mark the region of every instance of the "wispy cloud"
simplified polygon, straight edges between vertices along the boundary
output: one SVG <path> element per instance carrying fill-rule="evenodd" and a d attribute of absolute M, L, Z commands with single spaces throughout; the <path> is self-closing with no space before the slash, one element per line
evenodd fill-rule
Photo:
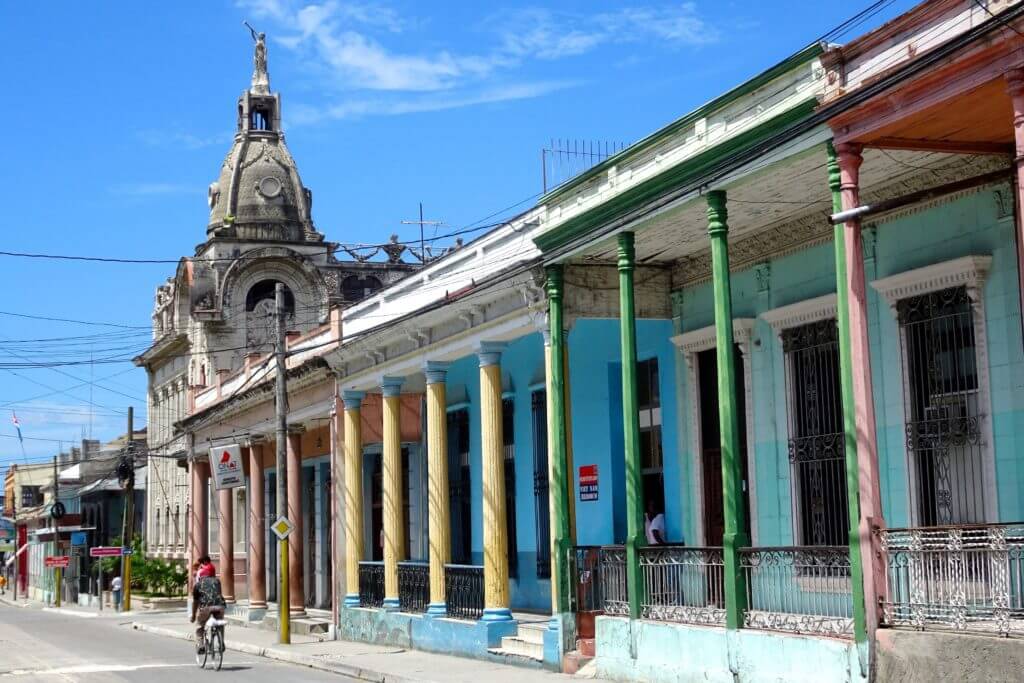
<path fill-rule="evenodd" d="M 136 132 L 137 138 L 145 144 L 156 147 L 180 147 L 191 150 L 201 149 L 213 146 L 224 146 L 230 143 L 232 135 L 222 133 L 204 136 L 182 131 L 172 131 L 151 129 Z"/>
<path fill-rule="evenodd" d="M 168 195 L 200 192 L 195 187 L 185 184 L 165 182 L 138 182 L 134 183 L 123 183 L 110 186 L 109 193 L 126 197 L 141 197 L 163 195 Z"/>
<path fill-rule="evenodd" d="M 693 2 L 624 7 L 618 10 L 587 15 L 543 9 L 527 9 L 494 13 L 476 27 L 488 34 L 487 49 L 467 52 L 441 48 L 412 50 L 404 46 L 416 41 L 405 40 L 396 46 L 394 36 L 417 24 L 382 2 L 349 2 L 338 0 L 310 3 L 293 0 L 236 0 L 250 17 L 271 25 L 273 42 L 295 53 L 313 70 L 326 72 L 338 91 L 350 95 L 345 101 L 321 107 L 292 108 L 289 121 L 303 123 L 332 118 L 431 111 L 500 101 L 537 97 L 576 84 L 576 80 L 553 78 L 531 83 L 514 75 L 531 61 L 550 61 L 582 55 L 610 45 L 660 43 L 670 47 L 699 46 L 717 40 L 717 32 L 700 16 Z"/>

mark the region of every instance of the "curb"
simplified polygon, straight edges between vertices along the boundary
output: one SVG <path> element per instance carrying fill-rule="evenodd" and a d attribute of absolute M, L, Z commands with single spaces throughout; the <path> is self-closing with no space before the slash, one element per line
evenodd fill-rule
<path fill-rule="evenodd" d="M 10 607 L 21 608 L 28 608 L 33 606 L 31 601 L 14 601 L 9 599 L 5 597 L 0 597 L 0 603 L 1 603 Z"/>
<path fill-rule="evenodd" d="M 362 681 L 368 681 L 374 683 L 424 683 L 432 679 L 413 678 L 366 669 L 358 666 L 341 663 L 328 663 L 310 655 L 295 653 L 244 643 L 225 642 L 226 649 L 283 662 L 304 666 L 319 670 L 344 675 Z M 130 622 L 131 629 L 192 642 L 191 634 L 172 629 L 149 625 L 139 622 Z"/>

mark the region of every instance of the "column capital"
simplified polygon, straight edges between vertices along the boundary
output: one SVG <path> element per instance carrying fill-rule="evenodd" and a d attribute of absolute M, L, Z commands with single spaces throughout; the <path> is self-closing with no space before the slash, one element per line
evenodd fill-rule
<path fill-rule="evenodd" d="M 708 234 L 713 237 L 721 235 L 725 235 L 728 231 L 728 224 L 727 195 L 725 190 L 712 190 L 707 195 Z"/>
<path fill-rule="evenodd" d="M 1024 68 L 1014 68 L 1009 70 L 1003 75 L 1007 83 L 1007 92 L 1012 98 L 1024 94 Z"/>
<path fill-rule="evenodd" d="M 287 432 L 289 436 L 296 435 L 302 435 L 306 430 L 305 424 L 299 423 L 295 424 L 289 424 L 287 427 Z"/>
<path fill-rule="evenodd" d="M 552 264 L 545 267 L 545 289 L 548 299 L 562 299 L 564 292 L 564 268 L 562 264 Z"/>
<path fill-rule="evenodd" d="M 857 143 L 839 143 L 835 148 L 840 175 L 841 190 L 854 189 L 859 188 L 859 169 L 863 161 L 863 146 Z"/>
<path fill-rule="evenodd" d="M 251 446 L 261 445 L 267 441 L 267 437 L 262 434 L 252 434 L 247 438 L 241 440 L 241 445 L 245 447 L 253 447 Z"/>
<path fill-rule="evenodd" d="M 503 342 L 491 342 L 485 341 L 480 343 L 477 353 L 480 368 L 500 364 L 501 355 L 507 344 Z"/>
<path fill-rule="evenodd" d="M 398 397 L 401 392 L 401 388 L 405 381 L 405 377 L 391 376 L 384 376 L 381 381 L 381 385 L 382 393 L 385 398 Z"/>
<path fill-rule="evenodd" d="M 828 180 L 830 191 L 834 193 L 840 191 L 841 187 L 840 167 L 838 161 L 838 154 L 833 140 L 829 140 L 826 147 Z"/>
<path fill-rule="evenodd" d="M 617 242 L 617 267 L 620 272 L 627 271 L 633 271 L 635 268 L 635 236 L 633 232 L 623 232 L 618 235 Z"/>
<path fill-rule="evenodd" d="M 424 363 L 423 369 L 427 385 L 434 384 L 443 384 L 446 380 L 446 375 L 450 364 L 446 362 L 434 361 L 428 361 Z"/>
<path fill-rule="evenodd" d="M 354 390 L 345 390 L 341 392 L 345 410 L 357 410 L 361 408 L 362 401 L 365 397 L 365 392 Z"/>

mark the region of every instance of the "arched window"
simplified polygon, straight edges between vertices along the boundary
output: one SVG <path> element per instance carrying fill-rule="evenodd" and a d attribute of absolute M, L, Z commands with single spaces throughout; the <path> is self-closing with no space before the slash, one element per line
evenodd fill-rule
<path fill-rule="evenodd" d="M 344 278 L 341 285 L 343 301 L 351 303 L 359 301 L 371 295 L 382 287 L 382 283 L 378 278 L 371 276 L 363 276 L 352 275 Z"/>
<path fill-rule="evenodd" d="M 273 344 L 276 337 L 276 286 L 279 281 L 268 279 L 257 283 L 250 288 L 246 296 L 246 343 L 249 348 L 257 349 Z M 284 290 L 284 306 L 286 317 L 286 325 L 294 320 L 294 311 L 295 307 L 294 296 L 286 284 Z"/>

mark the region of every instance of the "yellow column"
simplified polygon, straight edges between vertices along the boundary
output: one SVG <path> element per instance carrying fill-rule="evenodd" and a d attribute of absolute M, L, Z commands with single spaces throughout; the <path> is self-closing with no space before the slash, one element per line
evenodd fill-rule
<path fill-rule="evenodd" d="M 400 418 L 400 392 L 403 378 L 385 377 L 382 382 L 383 404 L 383 493 L 385 594 L 383 608 L 397 610 L 399 606 L 398 563 L 403 559 L 404 545 L 404 528 Z"/>
<path fill-rule="evenodd" d="M 446 381 L 447 363 L 428 362 L 424 369 L 426 383 L 427 405 L 429 540 L 429 551 L 430 603 L 426 614 L 441 617 L 446 616 L 445 567 L 451 560 L 450 516 L 446 402 Z"/>
<path fill-rule="evenodd" d="M 357 391 L 343 391 L 344 414 L 345 521 L 346 525 L 346 594 L 344 602 L 346 607 L 356 607 L 360 606 L 359 585 L 359 561 L 363 559 L 364 548 L 363 541 L 362 447 L 361 420 L 361 404 L 365 393 Z"/>
<path fill-rule="evenodd" d="M 482 455 L 484 565 L 484 621 L 511 621 L 508 563 L 503 443 L 502 392 L 500 358 L 504 344 L 483 342 L 478 353 L 480 369 L 480 400 Z"/>

